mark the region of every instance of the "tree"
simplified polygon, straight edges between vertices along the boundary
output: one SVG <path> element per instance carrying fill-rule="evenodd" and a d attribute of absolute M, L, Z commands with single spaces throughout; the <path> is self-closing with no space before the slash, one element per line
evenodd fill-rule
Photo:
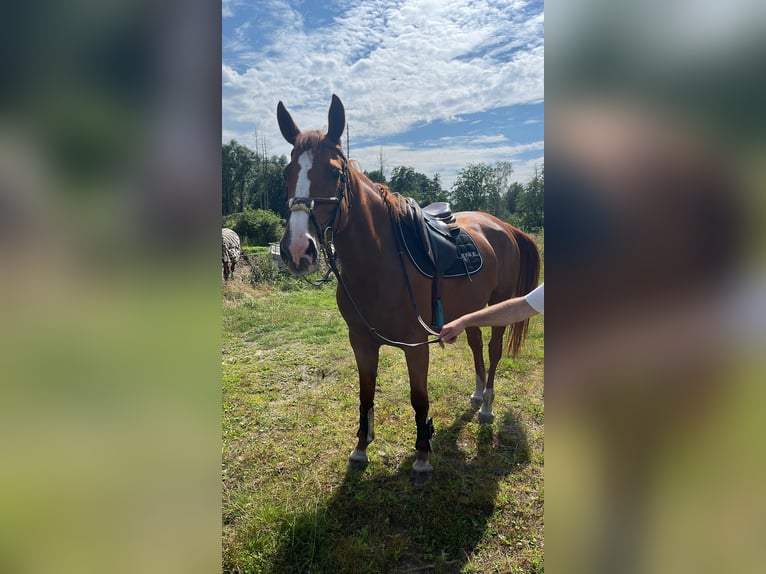
<path fill-rule="evenodd" d="M 370 172 L 365 171 L 364 174 L 372 181 L 378 183 L 387 184 L 386 178 L 381 170 L 374 170 Z"/>
<path fill-rule="evenodd" d="M 395 166 L 392 170 L 389 185 L 391 190 L 404 196 L 413 197 L 417 194 L 416 172 L 412 167 L 404 166 Z"/>
<path fill-rule="evenodd" d="M 232 139 L 228 144 L 222 145 L 222 211 L 224 215 L 237 211 L 241 211 L 246 207 L 245 192 L 250 186 L 256 161 L 255 153 L 250 149 Z"/>
<path fill-rule="evenodd" d="M 510 185 L 504 195 L 502 201 L 504 210 L 506 210 L 509 215 L 515 214 L 517 210 L 517 203 L 520 196 L 524 191 L 524 185 L 518 182 L 512 182 Z"/>
<path fill-rule="evenodd" d="M 422 182 L 422 186 L 421 190 L 423 206 L 436 202 L 445 201 L 448 199 L 447 192 L 442 187 L 440 176 L 437 172 L 432 179 L 426 179 Z"/>
<path fill-rule="evenodd" d="M 538 231 L 544 228 L 544 167 L 539 172 L 536 168 L 534 177 L 524 187 L 524 191 L 519 196 L 517 202 L 517 210 L 519 223 L 522 228 L 528 231 Z"/>
<path fill-rule="evenodd" d="M 250 207 L 260 209 L 267 209 L 278 213 L 283 217 L 287 217 L 287 187 L 283 175 L 283 171 L 288 162 L 285 155 L 278 156 L 274 155 L 270 158 L 259 157 L 260 165 L 253 182 Z"/>
<path fill-rule="evenodd" d="M 414 198 L 422 207 L 435 201 L 442 201 L 446 200 L 447 196 L 446 192 L 442 189 L 439 175 L 437 173 L 433 179 L 429 179 L 425 174 L 415 171 L 412 167 L 406 166 L 396 166 L 392 170 L 389 186 L 391 190 L 405 196 Z"/>
<path fill-rule="evenodd" d="M 246 209 L 266 209 L 274 211 L 283 217 L 287 217 L 286 198 L 287 190 L 283 175 L 283 171 L 288 162 L 286 155 L 266 157 L 266 144 L 260 141 L 261 154 L 233 140 L 222 146 L 222 215 L 242 212 Z"/>
<path fill-rule="evenodd" d="M 500 206 L 500 191 L 495 171 L 491 165 L 482 163 L 478 164 L 470 164 L 459 173 L 451 189 L 450 197 L 453 204 L 453 209 L 457 211 L 484 211 L 498 215 Z"/>

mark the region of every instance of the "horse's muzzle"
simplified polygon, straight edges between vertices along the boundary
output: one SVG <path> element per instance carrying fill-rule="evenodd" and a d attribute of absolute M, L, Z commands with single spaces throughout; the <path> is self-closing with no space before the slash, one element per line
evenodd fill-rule
<path fill-rule="evenodd" d="M 306 242 L 301 245 L 292 244 L 285 238 L 280 243 L 280 255 L 288 270 L 292 274 L 300 276 L 315 272 L 318 268 L 318 252 L 315 240 L 311 237 L 306 235 Z"/>

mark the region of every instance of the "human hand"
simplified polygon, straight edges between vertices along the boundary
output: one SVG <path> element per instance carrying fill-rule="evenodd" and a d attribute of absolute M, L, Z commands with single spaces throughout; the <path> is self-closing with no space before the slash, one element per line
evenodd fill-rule
<path fill-rule="evenodd" d="M 444 325 L 441 329 L 439 343 L 442 348 L 444 348 L 444 343 L 453 344 L 464 329 L 460 320 L 456 320 Z"/>

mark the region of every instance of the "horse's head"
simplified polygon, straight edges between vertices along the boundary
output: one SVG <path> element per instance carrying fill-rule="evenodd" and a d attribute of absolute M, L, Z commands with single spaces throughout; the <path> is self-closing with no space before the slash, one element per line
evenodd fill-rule
<path fill-rule="evenodd" d="M 328 119 L 328 131 L 326 135 L 318 131 L 301 132 L 280 100 L 277 109 L 278 124 L 283 137 L 293 146 L 291 160 L 283 172 L 288 188 L 288 205 L 290 209 L 285 232 L 280 242 L 280 250 L 282 258 L 291 272 L 300 275 L 313 272 L 318 268 L 318 256 L 320 247 L 325 246 L 337 229 L 343 199 L 348 196 L 348 180 L 347 161 L 342 151 L 341 138 L 345 125 L 345 110 L 339 98 L 333 94 Z"/>

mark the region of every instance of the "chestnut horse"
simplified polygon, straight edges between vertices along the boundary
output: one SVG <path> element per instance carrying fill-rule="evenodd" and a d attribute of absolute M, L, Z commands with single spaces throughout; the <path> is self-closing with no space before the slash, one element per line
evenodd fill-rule
<path fill-rule="evenodd" d="M 350 457 L 350 463 L 362 466 L 368 463 L 367 446 L 374 438 L 374 399 L 380 347 L 385 343 L 404 349 L 409 376 L 411 404 L 415 412 L 417 456 L 412 469 L 416 475 L 434 470 L 429 462 L 433 424 L 429 418 L 428 375 L 429 353 L 427 323 L 431 320 L 431 280 L 420 273 L 408 259 L 400 256 L 393 218 L 399 217 L 400 201 L 386 187 L 372 182 L 346 159 L 340 142 L 345 125 L 345 110 L 339 98 L 333 94 L 326 135 L 318 131 L 301 132 L 281 101 L 276 108 L 281 135 L 294 147 L 284 173 L 288 188 L 289 218 L 280 244 L 281 256 L 292 274 L 303 275 L 318 270 L 320 249 L 338 278 L 336 301 L 349 330 L 349 337 L 358 369 L 360 392 L 358 442 Z M 442 279 L 441 296 L 445 321 L 498 302 L 530 292 L 538 283 L 540 255 L 532 239 L 521 231 L 488 214 L 479 212 L 455 213 L 457 225 L 467 230 L 478 246 L 484 262 L 482 269 L 471 276 Z M 492 406 L 496 368 L 503 351 L 504 327 L 493 327 L 489 344 L 489 370 L 484 367 L 482 333 L 478 327 L 465 330 L 473 355 L 476 375 L 472 403 L 481 405 L 480 422 L 493 422 Z M 512 325 L 509 348 L 515 355 L 529 326 L 527 321 Z M 427 311 L 421 318 L 415 309 Z M 335 265 L 336 256 L 342 269 Z"/>

